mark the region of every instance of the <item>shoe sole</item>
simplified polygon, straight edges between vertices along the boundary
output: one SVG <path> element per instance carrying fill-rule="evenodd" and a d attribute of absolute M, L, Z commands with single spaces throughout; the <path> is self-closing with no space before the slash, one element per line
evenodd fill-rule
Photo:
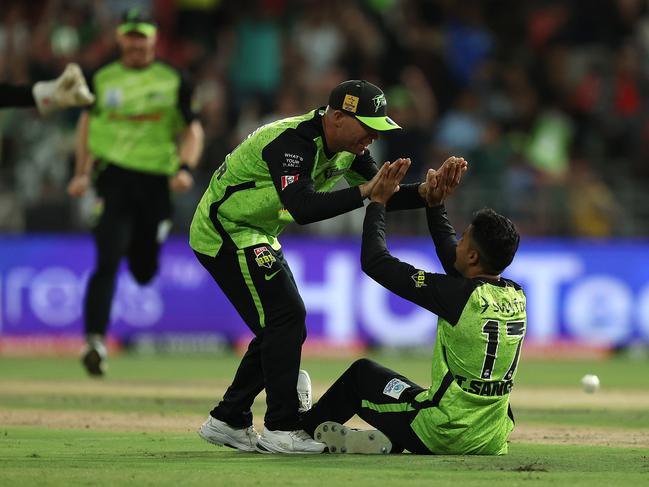
<path fill-rule="evenodd" d="M 277 452 L 266 449 L 265 447 L 258 442 L 257 442 L 255 447 L 255 451 L 262 454 L 272 454 L 277 453 Z"/>
<path fill-rule="evenodd" d="M 253 447 L 246 446 L 244 445 L 238 446 L 235 444 L 228 443 L 228 439 L 222 440 L 218 440 L 211 436 L 210 436 L 203 432 L 201 427 L 197 432 L 200 437 L 207 442 L 214 445 L 219 446 L 223 446 L 237 450 L 247 452 L 253 452 L 258 451 Z M 224 434 L 222 438 L 227 438 Z"/>
<path fill-rule="evenodd" d="M 90 350 L 85 353 L 82 359 L 82 363 L 88 374 L 95 377 L 100 377 L 104 375 L 104 370 L 103 359 L 97 350 Z"/>
<path fill-rule="evenodd" d="M 264 445 L 260 439 L 256 445 L 256 451 L 263 454 L 290 454 L 305 455 L 322 454 L 324 451 L 292 451 L 282 450 L 274 448 L 270 445 Z"/>
<path fill-rule="evenodd" d="M 386 454 L 390 453 L 392 446 L 391 441 L 381 432 L 377 430 L 355 430 L 347 427 L 336 422 L 326 422 L 319 425 L 314 432 L 314 439 L 327 445 L 329 453 L 340 454 Z"/>

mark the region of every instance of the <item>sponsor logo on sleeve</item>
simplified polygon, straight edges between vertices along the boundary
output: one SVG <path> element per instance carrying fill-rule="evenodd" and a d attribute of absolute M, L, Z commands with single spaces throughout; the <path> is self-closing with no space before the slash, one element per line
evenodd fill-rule
<path fill-rule="evenodd" d="M 299 179 L 299 174 L 295 174 L 297 175 L 286 175 L 281 177 L 281 189 L 283 190 L 289 185 L 295 182 Z"/>
<path fill-rule="evenodd" d="M 414 274 L 410 277 L 413 279 L 416 288 L 426 287 L 427 285 L 425 281 L 425 271 L 421 270 L 419 270 Z"/>
<path fill-rule="evenodd" d="M 399 399 L 404 390 L 412 386 L 397 378 L 392 378 L 386 385 L 383 391 L 383 395 L 384 394 L 395 399 Z"/>
<path fill-rule="evenodd" d="M 298 154 L 290 153 L 284 153 L 285 160 L 283 164 L 283 168 L 295 168 L 299 167 L 304 161 L 304 157 Z"/>
<path fill-rule="evenodd" d="M 255 256 L 255 261 L 259 267 L 265 267 L 269 269 L 271 268 L 276 259 L 266 246 L 262 246 L 253 249 Z"/>
<path fill-rule="evenodd" d="M 348 94 L 346 94 L 344 99 L 343 101 L 342 108 L 347 111 L 349 111 L 353 113 L 356 113 L 358 104 L 359 102 L 359 98 L 355 96 Z"/>

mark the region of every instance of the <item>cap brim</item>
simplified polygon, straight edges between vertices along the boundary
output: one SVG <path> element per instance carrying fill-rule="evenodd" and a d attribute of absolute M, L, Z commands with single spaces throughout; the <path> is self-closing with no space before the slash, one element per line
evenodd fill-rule
<path fill-rule="evenodd" d="M 390 118 L 386 116 L 376 117 L 355 116 L 355 117 L 364 124 L 373 129 L 379 131 L 388 131 L 402 128 Z"/>
<path fill-rule="evenodd" d="M 131 32 L 135 32 L 143 35 L 147 37 L 153 36 L 157 30 L 156 26 L 152 24 L 141 22 L 125 22 L 127 23 L 120 24 L 117 28 L 117 32 L 120 34 L 125 34 Z"/>

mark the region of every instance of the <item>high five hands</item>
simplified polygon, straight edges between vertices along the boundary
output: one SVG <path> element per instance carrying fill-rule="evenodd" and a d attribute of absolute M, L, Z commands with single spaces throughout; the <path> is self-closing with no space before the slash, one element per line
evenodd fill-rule
<path fill-rule="evenodd" d="M 386 162 L 380 169 L 375 177 L 376 181 L 370 193 L 370 200 L 381 204 L 385 206 L 393 194 L 400 190 L 399 185 L 411 164 L 410 158 L 399 158 L 392 163 Z"/>
<path fill-rule="evenodd" d="M 429 207 L 441 205 L 447 197 L 452 194 L 460 182 L 462 177 L 468 169 L 468 163 L 464 158 L 453 156 L 447 159 L 438 170 L 429 169 L 426 176 L 426 182 L 419 185 L 419 193 Z M 410 158 L 400 158 L 391 163 L 386 161 L 372 180 L 369 193 L 371 201 L 386 205 L 389 199 L 400 189 L 399 185 L 411 164 Z"/>
<path fill-rule="evenodd" d="M 450 196 L 460 183 L 462 177 L 468 169 L 468 163 L 464 158 L 460 157 L 450 156 L 436 172 L 434 169 L 428 169 L 426 177 L 424 198 L 428 207 L 438 206 L 442 204 L 448 196 Z"/>

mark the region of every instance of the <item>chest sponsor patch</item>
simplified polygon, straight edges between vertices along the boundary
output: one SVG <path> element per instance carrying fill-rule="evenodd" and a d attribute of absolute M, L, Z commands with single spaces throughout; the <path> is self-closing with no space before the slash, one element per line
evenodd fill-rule
<path fill-rule="evenodd" d="M 272 265 L 276 260 L 276 259 L 265 245 L 254 249 L 253 249 L 255 256 L 255 261 L 259 267 L 265 267 L 271 269 Z"/>
<path fill-rule="evenodd" d="M 297 175 L 286 175 L 281 177 L 281 189 L 283 190 L 289 185 L 295 182 L 299 179 L 299 174 L 295 174 Z"/>
<path fill-rule="evenodd" d="M 111 108 L 115 108 L 121 105 L 123 97 L 121 88 L 108 88 L 105 93 L 104 103 L 106 107 Z"/>
<path fill-rule="evenodd" d="M 383 391 L 383 395 L 384 394 L 395 399 L 399 399 L 401 395 L 404 390 L 410 387 L 410 385 L 397 378 L 392 378 L 386 385 Z"/>
<path fill-rule="evenodd" d="M 412 280 L 413 279 L 416 288 L 426 287 L 427 285 L 425 281 L 425 273 L 422 269 L 411 276 Z"/>

